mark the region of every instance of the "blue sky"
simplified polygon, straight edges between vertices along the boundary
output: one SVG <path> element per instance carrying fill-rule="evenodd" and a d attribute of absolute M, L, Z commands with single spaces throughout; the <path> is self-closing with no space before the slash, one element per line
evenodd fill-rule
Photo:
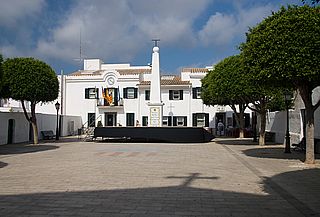
<path fill-rule="evenodd" d="M 237 48 L 240 43 L 245 41 L 245 34 L 250 26 L 254 26 L 274 11 L 278 10 L 281 5 L 294 4 L 301 4 L 300 0 L 160 0 L 25 0 L 0 0 L 0 52 L 5 57 L 30 56 L 41 59 L 51 65 L 58 75 L 62 69 L 67 74 L 80 69 L 79 59 L 80 53 L 80 30 L 82 42 L 82 58 L 100 58 L 106 63 L 131 63 L 131 65 L 145 65 L 151 62 L 152 38 L 159 38 L 161 73 L 166 74 L 174 74 L 179 72 L 182 67 L 205 67 L 216 63 L 226 57 L 239 52 Z"/>

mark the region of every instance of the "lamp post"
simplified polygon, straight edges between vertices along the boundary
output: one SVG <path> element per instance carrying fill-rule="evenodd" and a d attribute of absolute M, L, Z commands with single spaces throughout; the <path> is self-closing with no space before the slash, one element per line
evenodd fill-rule
<path fill-rule="evenodd" d="M 286 130 L 286 134 L 285 139 L 286 137 L 285 149 L 284 153 L 291 153 L 290 146 L 290 141 L 289 124 L 289 107 L 291 100 L 291 94 L 290 92 L 286 92 L 285 95 L 286 112 L 287 120 Z"/>
<path fill-rule="evenodd" d="M 57 111 L 56 126 L 56 140 L 59 140 L 59 119 L 58 121 L 59 117 L 59 114 L 58 114 L 60 107 L 60 105 L 58 101 L 55 103 L 55 107 Z"/>

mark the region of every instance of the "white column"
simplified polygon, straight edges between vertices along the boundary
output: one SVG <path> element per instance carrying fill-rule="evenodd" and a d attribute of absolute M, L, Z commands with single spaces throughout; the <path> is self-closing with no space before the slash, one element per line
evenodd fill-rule
<path fill-rule="evenodd" d="M 155 46 L 153 49 L 152 60 L 151 82 L 150 89 L 150 102 L 148 103 L 149 109 L 148 126 L 151 127 L 160 127 L 162 126 L 163 106 L 164 104 L 162 103 L 161 96 L 160 75 L 159 51 L 159 47 Z"/>

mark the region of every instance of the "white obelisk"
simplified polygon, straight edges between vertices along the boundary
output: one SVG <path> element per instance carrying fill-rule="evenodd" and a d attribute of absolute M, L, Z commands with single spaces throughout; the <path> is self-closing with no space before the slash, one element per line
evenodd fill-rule
<path fill-rule="evenodd" d="M 161 96 L 160 75 L 159 51 L 159 47 L 157 45 L 158 39 L 154 40 L 155 42 L 155 46 L 153 47 L 152 62 L 151 78 L 150 93 L 150 102 L 148 103 L 149 109 L 148 126 L 151 127 L 161 127 L 162 125 L 163 107 L 164 103 L 162 103 Z"/>

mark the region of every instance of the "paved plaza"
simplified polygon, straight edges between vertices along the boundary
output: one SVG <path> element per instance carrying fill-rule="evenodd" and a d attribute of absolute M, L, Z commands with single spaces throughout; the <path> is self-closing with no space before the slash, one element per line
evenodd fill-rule
<path fill-rule="evenodd" d="M 42 143 L 38 146 L 27 145 L 23 144 L 0 146 L 0 216 L 152 216 L 270 216 L 274 217 L 283 216 L 320 216 L 320 162 L 313 166 L 307 166 L 302 163 L 303 154 L 299 152 L 284 154 L 282 145 L 268 145 L 260 147 L 249 140 L 232 139 L 217 139 L 213 142 L 200 144 L 129 143 L 118 143 L 86 142 L 64 139 L 57 143 L 53 142 Z"/>

